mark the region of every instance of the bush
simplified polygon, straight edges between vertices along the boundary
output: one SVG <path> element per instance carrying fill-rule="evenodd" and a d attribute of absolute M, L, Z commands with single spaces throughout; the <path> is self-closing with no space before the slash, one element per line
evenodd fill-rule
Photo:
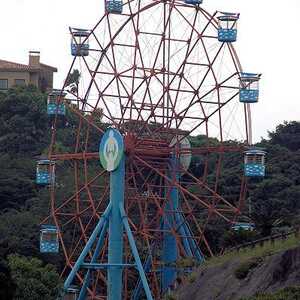
<path fill-rule="evenodd" d="M 223 238 L 223 244 L 225 248 L 229 248 L 233 247 L 249 242 L 251 242 L 260 238 L 260 236 L 258 232 L 256 231 L 250 231 L 241 229 L 237 231 L 233 230 L 224 233 Z"/>
<path fill-rule="evenodd" d="M 198 266 L 199 264 L 197 260 L 189 257 L 185 258 L 182 258 L 177 260 L 176 263 L 176 267 L 179 268 L 190 268 Z"/>
<path fill-rule="evenodd" d="M 36 258 L 27 258 L 22 256 L 16 255 L 9 255 L 8 259 L 11 276 L 16 286 L 15 298 L 19 300 L 51 300 L 56 299 L 61 289 L 61 284 L 60 280 L 59 275 L 56 270 L 52 265 L 43 265 L 42 261 Z"/>
<path fill-rule="evenodd" d="M 196 281 L 197 277 L 197 273 L 195 272 L 191 273 L 188 277 L 188 282 L 192 284 L 193 283 Z"/>
<path fill-rule="evenodd" d="M 250 259 L 240 264 L 234 273 L 236 278 L 241 280 L 246 278 L 251 270 L 257 267 L 263 261 L 262 258 L 258 257 L 255 257 Z"/>

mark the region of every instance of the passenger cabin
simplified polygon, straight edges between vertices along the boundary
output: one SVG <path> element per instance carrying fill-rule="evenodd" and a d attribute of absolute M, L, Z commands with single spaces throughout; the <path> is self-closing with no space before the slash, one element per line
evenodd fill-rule
<path fill-rule="evenodd" d="M 252 149 L 245 152 L 244 163 L 244 168 L 245 176 L 248 177 L 264 177 L 265 175 L 265 160 L 266 152 L 265 152 L 261 150 L 253 149 Z"/>
<path fill-rule="evenodd" d="M 248 231 L 254 231 L 255 229 L 255 225 L 254 223 L 242 222 L 235 222 L 232 226 L 231 228 L 235 231 L 243 230 Z"/>
<path fill-rule="evenodd" d="M 40 160 L 39 162 L 38 160 L 36 171 L 36 183 L 40 185 L 50 185 L 54 183 L 55 181 L 55 162 L 48 160 Z"/>
<path fill-rule="evenodd" d="M 89 55 L 89 48 L 90 50 L 89 41 L 90 30 L 81 29 L 77 29 L 73 28 L 75 29 L 71 29 L 72 34 L 71 43 L 71 52 L 72 56 L 78 56 L 80 57 Z"/>
<path fill-rule="evenodd" d="M 203 0 L 184 0 L 185 4 L 195 5 L 199 5 L 203 3 Z"/>
<path fill-rule="evenodd" d="M 241 73 L 240 76 L 240 102 L 245 103 L 254 103 L 258 102 L 259 96 L 259 83 L 261 76 L 261 74 L 249 73 Z"/>
<path fill-rule="evenodd" d="M 223 12 L 222 15 L 218 16 L 218 40 L 221 42 L 235 42 L 237 39 L 237 25 L 239 17 L 239 14 L 233 13 L 227 13 Z"/>
<path fill-rule="evenodd" d="M 43 253 L 58 253 L 59 251 L 58 231 L 55 225 L 42 225 L 40 232 L 40 252 Z"/>
<path fill-rule="evenodd" d="M 106 9 L 108 13 L 119 14 L 121 14 L 123 9 L 123 2 L 119 0 L 106 0 Z"/>
<path fill-rule="evenodd" d="M 48 93 L 47 108 L 47 114 L 50 115 L 63 115 L 63 117 L 66 113 L 66 110 L 64 100 L 66 93 L 65 93 L 60 90 L 53 90 L 49 95 Z"/>

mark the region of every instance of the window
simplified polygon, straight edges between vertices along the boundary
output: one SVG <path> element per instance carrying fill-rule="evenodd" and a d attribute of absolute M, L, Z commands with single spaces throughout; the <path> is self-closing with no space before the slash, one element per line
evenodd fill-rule
<path fill-rule="evenodd" d="M 39 164 L 38 167 L 38 172 L 48 173 L 50 168 L 49 169 L 49 165 L 47 164 Z"/>
<path fill-rule="evenodd" d="M 58 238 L 57 233 L 56 231 L 52 232 L 43 232 L 42 237 L 42 241 L 47 242 L 58 242 Z"/>
<path fill-rule="evenodd" d="M 24 86 L 25 84 L 25 79 L 15 79 L 15 85 L 18 86 Z"/>
<path fill-rule="evenodd" d="M 57 95 L 49 94 L 48 97 L 48 104 L 56 104 L 57 97 L 55 96 Z"/>
<path fill-rule="evenodd" d="M 0 79 L 0 90 L 7 90 L 8 88 L 8 79 Z"/>

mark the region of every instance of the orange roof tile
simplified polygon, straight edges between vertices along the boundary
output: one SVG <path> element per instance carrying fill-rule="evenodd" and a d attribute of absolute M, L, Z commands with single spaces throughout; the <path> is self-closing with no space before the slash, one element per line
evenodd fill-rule
<path fill-rule="evenodd" d="M 23 71 L 32 72 L 36 72 L 40 70 L 40 68 L 35 67 L 23 64 L 21 64 L 0 59 L 0 71 Z M 49 66 L 41 63 L 41 67 L 50 68 L 52 71 L 57 72 L 57 69 L 54 67 Z"/>
<path fill-rule="evenodd" d="M 51 69 L 53 72 L 57 72 L 58 71 L 57 68 L 50 66 L 46 64 L 40 63 L 41 66 L 47 68 Z"/>

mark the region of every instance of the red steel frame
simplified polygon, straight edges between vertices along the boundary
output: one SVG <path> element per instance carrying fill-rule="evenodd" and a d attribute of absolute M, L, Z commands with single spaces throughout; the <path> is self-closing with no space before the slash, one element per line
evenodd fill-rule
<path fill-rule="evenodd" d="M 228 146 L 224 138 L 223 119 L 222 111 L 233 101 L 238 104 L 240 64 L 232 44 L 219 43 L 217 50 L 212 57 L 206 44 L 209 39 L 217 42 L 217 26 L 216 13 L 211 15 L 201 7 L 185 5 L 182 1 L 147 1 L 135 0 L 124 3 L 124 12 L 121 17 L 106 13 L 91 31 L 89 39 L 94 41 L 94 46 L 89 52 L 99 55 L 96 66 L 92 67 L 88 57 L 74 58 L 68 76 L 74 69 L 79 58 L 90 80 L 82 95 L 68 94 L 77 100 L 78 106 L 65 102 L 70 111 L 77 119 L 73 153 L 55 153 L 58 129 L 58 115 L 53 121 L 49 159 L 56 161 L 63 161 L 74 169 L 73 184 L 74 193 L 60 199 L 55 188 L 51 187 L 51 215 L 44 222 L 53 221 L 59 229 L 59 235 L 66 262 L 63 276 L 69 271 L 85 244 L 95 224 L 105 208 L 109 193 L 107 173 L 100 168 L 98 174 L 90 174 L 91 168 L 95 168 L 99 156 L 97 152 L 90 150 L 90 140 L 92 135 L 102 136 L 104 129 L 93 117 L 93 112 L 101 108 L 103 123 L 117 128 L 124 134 L 127 158 L 126 171 L 126 209 L 140 250 L 149 249 L 162 238 L 163 231 L 160 227 L 161 218 L 167 213 L 165 209 L 171 187 L 176 187 L 180 194 L 182 211 L 192 228 L 195 240 L 207 255 L 214 255 L 205 233 L 208 224 L 217 218 L 230 225 L 243 210 L 246 194 L 246 181 L 240 173 L 240 193 L 235 201 L 226 199 L 219 192 L 219 181 L 222 176 L 222 163 L 227 153 L 242 153 L 251 140 L 251 121 L 249 108 L 244 107 L 244 142 L 237 146 Z M 174 152 L 178 156 L 190 153 L 205 160 L 202 178 L 197 178 L 188 169 L 180 183 L 169 177 L 168 172 L 170 168 L 170 157 Z M 157 7 L 162 13 L 162 32 L 147 32 L 142 30 L 141 20 L 146 13 Z M 153 55 L 153 66 L 146 66 L 140 43 L 141 35 L 153 36 L 160 39 L 158 50 Z M 98 271 L 93 274 L 93 285 L 88 291 L 90 299 L 105 299 L 105 272 Z M 155 299 L 161 299 L 159 271 L 160 262 L 158 254 L 152 260 L 152 270 L 148 276 Z M 183 138 L 195 134 L 200 128 L 207 141 L 206 146 L 183 149 L 178 146 Z M 221 54 L 225 49 L 233 69 L 231 74 L 219 82 L 216 66 Z M 120 70 L 116 47 L 134 49 L 132 67 L 125 70 Z M 190 29 L 185 39 L 174 37 L 172 26 L 175 12 Z M 172 65 L 172 47 L 174 43 L 186 43 L 185 54 L 175 71 Z M 131 270 L 124 270 L 124 299 L 130 299 L 136 274 Z M 210 141 L 209 122 L 216 115 L 218 120 L 219 145 L 212 145 Z M 190 82 L 188 69 L 192 66 L 200 67 L 206 70 L 199 78 L 199 85 L 195 86 Z M 109 41 L 105 44 L 101 43 L 97 28 L 105 22 L 109 35 Z M 206 62 L 188 60 L 195 48 L 201 46 Z M 131 38 L 132 44 L 118 43 L 118 37 L 126 34 L 126 29 L 130 26 L 135 35 Z M 213 184 L 208 183 L 209 173 L 209 160 L 213 154 L 216 158 Z M 173 229 L 172 233 L 176 238 L 180 255 L 184 255 L 180 234 Z M 209 76 L 215 81 L 213 86 L 202 94 L 203 87 Z M 96 90 L 98 95 L 96 102 L 88 102 L 91 89 Z M 114 105 L 122 113 L 116 116 L 108 99 L 116 99 Z M 109 78 L 106 86 L 100 88 L 98 76 Z M 157 97 L 153 88 L 153 81 L 160 84 L 161 90 Z M 182 95 L 191 95 L 182 108 Z M 224 98 L 223 89 L 231 90 L 229 98 Z M 200 28 L 196 27 L 200 18 L 207 21 Z M 198 116 L 189 113 L 196 108 L 200 111 Z M 78 284 L 82 282 L 84 274 L 78 274 Z M 144 97 L 134 98 L 143 89 Z M 112 24 L 116 20 L 120 20 L 116 30 Z M 108 67 L 105 72 L 101 67 L 105 61 Z M 110 88 L 114 83 L 116 88 L 113 95 Z M 102 260 L 106 258 L 106 247 L 102 253 Z M 185 127 L 187 119 L 192 124 L 189 128 Z M 170 142 L 177 137 L 175 145 L 171 147 Z M 132 259 L 128 254 L 125 258 L 129 263 Z M 131 87 L 126 83 L 127 79 L 131 79 Z M 183 11 L 190 10 L 192 17 Z M 207 111 L 207 104 L 214 108 Z M 190 188 L 196 188 L 197 192 Z"/>

